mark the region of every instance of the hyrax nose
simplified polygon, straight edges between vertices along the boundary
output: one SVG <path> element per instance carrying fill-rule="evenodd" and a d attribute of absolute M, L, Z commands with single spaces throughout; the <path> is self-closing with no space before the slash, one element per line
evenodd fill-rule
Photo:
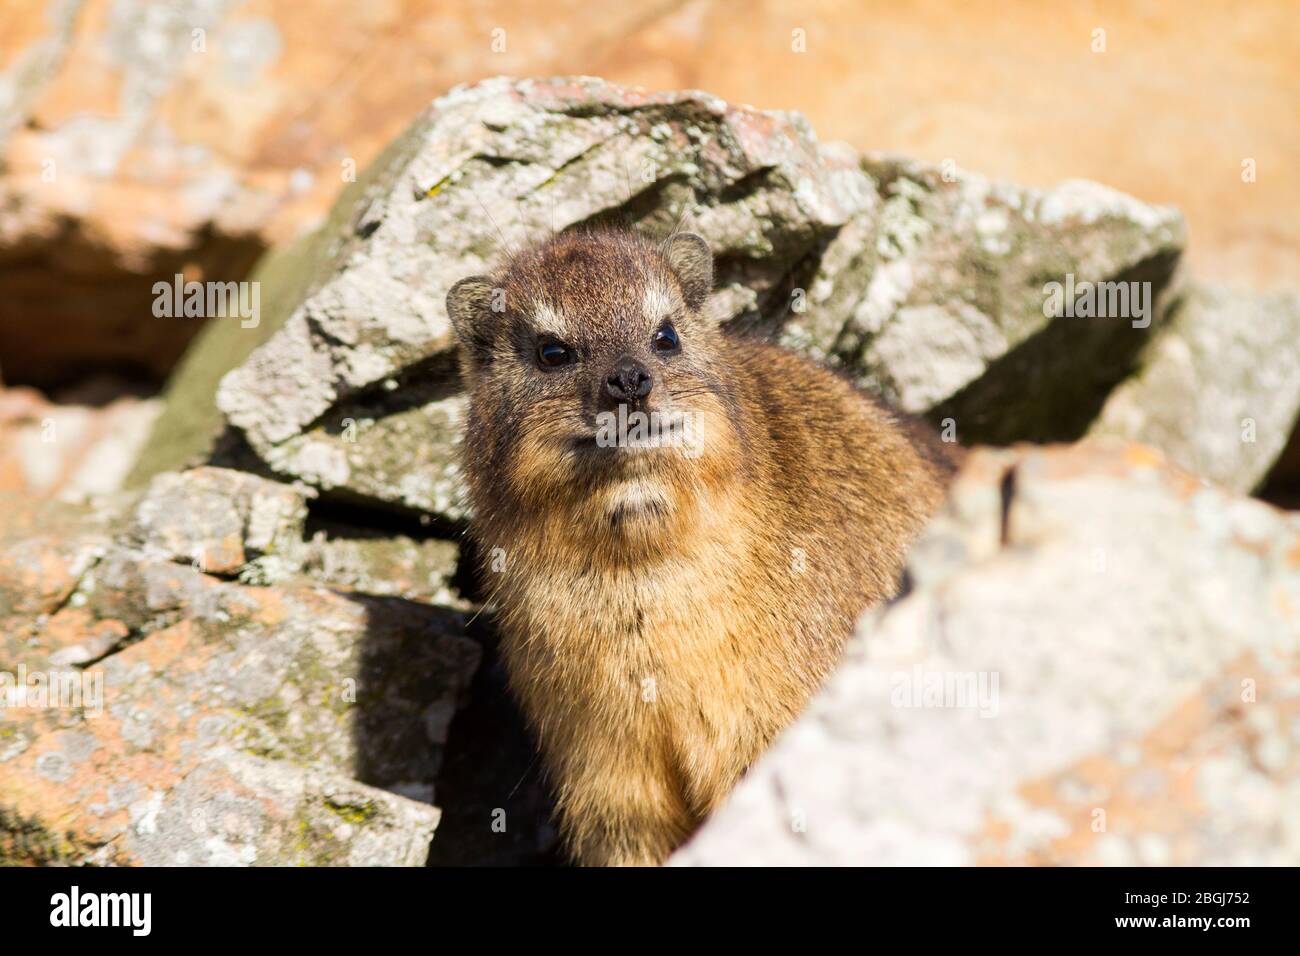
<path fill-rule="evenodd" d="M 629 356 L 624 356 L 616 362 L 605 383 L 605 389 L 608 395 L 618 402 L 635 402 L 644 399 L 652 391 L 653 379 L 649 372 L 640 362 Z"/>

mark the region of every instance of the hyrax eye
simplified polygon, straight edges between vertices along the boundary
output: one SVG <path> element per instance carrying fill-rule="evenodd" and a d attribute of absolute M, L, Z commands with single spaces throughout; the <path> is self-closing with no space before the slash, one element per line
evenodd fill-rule
<path fill-rule="evenodd" d="M 655 333 L 652 340 L 652 345 L 655 350 L 662 353 L 674 353 L 680 349 L 680 341 L 677 333 L 671 322 L 665 322 Z"/>
<path fill-rule="evenodd" d="M 542 340 L 537 347 L 537 360 L 540 366 L 547 368 L 558 368 L 571 363 L 576 360 L 576 356 L 572 349 L 562 343 L 555 340 Z"/>

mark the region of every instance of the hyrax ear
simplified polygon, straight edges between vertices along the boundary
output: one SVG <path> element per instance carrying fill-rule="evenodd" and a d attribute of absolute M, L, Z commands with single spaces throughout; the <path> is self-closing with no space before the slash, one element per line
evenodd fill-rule
<path fill-rule="evenodd" d="M 447 293 L 446 307 L 451 323 L 466 356 L 478 363 L 487 359 L 491 345 L 495 314 L 499 309 L 494 309 L 498 302 L 498 291 L 488 276 L 472 276 L 456 282 Z"/>
<path fill-rule="evenodd" d="M 687 305 L 691 310 L 699 309 L 713 287 L 713 260 L 707 242 L 698 235 L 691 233 L 682 233 L 671 237 L 664 245 L 663 252 L 679 281 Z"/>

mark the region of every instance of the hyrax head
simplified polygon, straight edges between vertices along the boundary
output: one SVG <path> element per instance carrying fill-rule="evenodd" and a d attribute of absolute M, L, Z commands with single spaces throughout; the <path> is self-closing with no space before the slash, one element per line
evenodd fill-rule
<path fill-rule="evenodd" d="M 581 491 L 605 495 L 612 510 L 649 505 L 651 510 L 671 508 L 672 472 L 701 467 L 713 440 L 729 441 L 729 387 L 718 360 L 723 335 L 702 308 L 712 285 L 712 258 L 704 239 L 681 233 L 658 245 L 628 232 L 600 231 L 562 234 L 513 258 L 497 275 L 462 279 L 448 292 L 447 309 L 461 346 L 462 371 L 472 397 L 468 441 L 476 445 L 472 453 L 492 459 L 481 463 L 521 501 Z"/>

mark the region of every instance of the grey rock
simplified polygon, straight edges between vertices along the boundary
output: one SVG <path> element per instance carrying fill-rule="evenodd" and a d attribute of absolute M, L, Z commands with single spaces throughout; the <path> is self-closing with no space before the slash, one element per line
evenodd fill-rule
<path fill-rule="evenodd" d="M 333 527 L 317 531 L 303 547 L 300 574 L 337 589 L 345 589 L 370 595 L 402 597 L 459 609 L 467 609 L 471 606 L 452 585 L 460 560 L 460 549 L 452 542 L 434 538 L 413 538 L 398 534 L 380 535 L 349 527 Z"/>
<path fill-rule="evenodd" d="M 305 491 L 230 469 L 203 467 L 180 473 L 166 472 L 154 478 L 134 510 L 133 535 L 146 549 L 158 551 L 170 558 L 192 561 L 197 569 L 217 574 L 233 573 L 252 560 L 290 552 L 301 542 L 307 512 Z"/>
<path fill-rule="evenodd" d="M 155 790 L 131 805 L 131 823 L 122 831 L 120 852 L 139 865 L 150 866 L 420 866 L 423 862 L 440 815 L 438 809 L 328 773 L 219 747 L 169 790 Z"/>
<path fill-rule="evenodd" d="M 868 154 L 862 165 L 878 181 L 883 201 L 876 238 L 877 261 L 865 296 L 856 306 L 833 351 L 862 384 L 909 413 L 953 419 L 958 439 L 967 443 L 1072 438 L 1082 434 L 1108 388 L 1121 378 L 1161 317 L 1161 300 L 1187 236 L 1179 211 L 1150 205 L 1093 182 L 1067 181 L 1045 191 L 1001 183 L 957 170 L 887 155 Z M 1138 316 L 1132 299 L 1125 315 L 1106 317 L 1053 313 L 1046 287 L 1053 282 L 1082 291 L 1087 283 L 1145 283 L 1147 314 Z"/>
<path fill-rule="evenodd" d="M 1253 295 L 1193 284 L 1174 303 L 1168 323 L 1139 358 L 1139 369 L 1112 391 L 1091 431 L 1155 445 L 1183 467 L 1235 490 L 1248 492 L 1257 488 L 1288 441 L 1300 416 L 1300 298 L 1293 294 Z"/>
<path fill-rule="evenodd" d="M 432 790 L 450 717 L 455 712 L 478 665 L 479 646 L 463 636 L 463 613 L 401 599 L 342 594 L 305 584 L 253 587 L 215 579 L 185 566 L 159 561 L 129 550 L 113 550 L 83 583 L 79 601 L 97 618 L 122 621 L 133 636 L 131 652 L 114 653 L 100 664 L 115 702 L 109 711 L 164 728 L 178 699 L 189 709 L 221 716 L 224 737 L 240 739 L 249 750 L 322 767 L 390 789 L 414 785 Z M 186 653 L 186 667 L 140 669 L 139 661 L 149 659 L 147 644 L 161 634 Z"/>
<path fill-rule="evenodd" d="M 260 585 L 273 585 L 303 577 L 334 588 L 378 596 L 403 597 L 461 609 L 470 606 L 451 586 L 459 561 L 459 547 L 450 541 L 383 532 L 338 522 L 314 521 L 308 528 L 308 505 L 318 492 L 302 482 L 290 485 L 233 469 L 208 466 L 157 475 L 135 505 L 128 531 L 130 544 L 159 559 L 189 563 L 194 570 Z M 127 587 L 118 594 L 142 593 Z"/>

